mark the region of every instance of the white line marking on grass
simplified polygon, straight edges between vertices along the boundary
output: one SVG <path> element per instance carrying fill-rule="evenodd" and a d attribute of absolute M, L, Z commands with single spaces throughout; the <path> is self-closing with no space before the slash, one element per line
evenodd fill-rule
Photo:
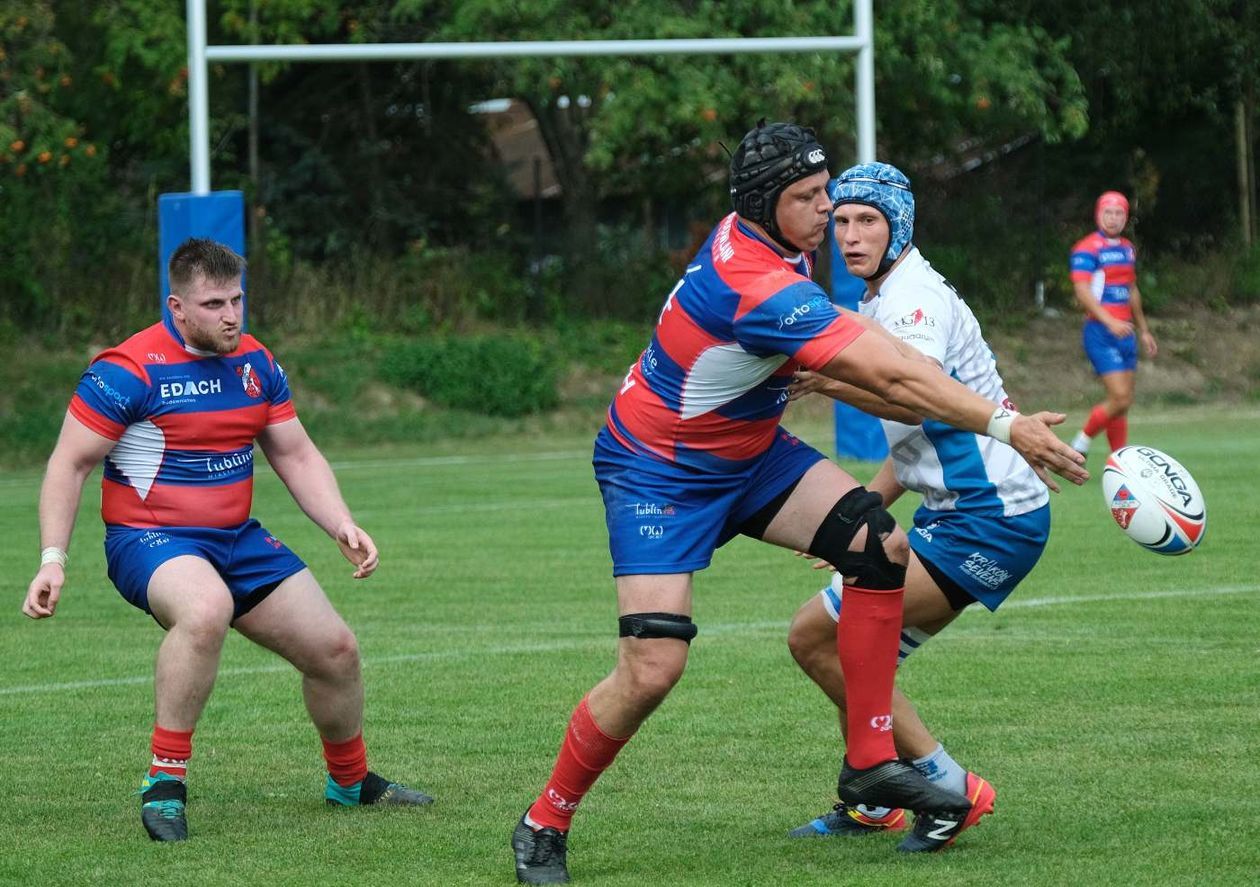
<path fill-rule="evenodd" d="M 1139 600 L 1148 600 L 1189 597 L 1198 595 L 1209 596 L 1244 594 L 1260 591 L 1260 585 L 1221 586 L 1208 588 L 1124 593 L 1084 596 L 1062 596 L 1014 600 L 1004 605 L 1004 609 L 1049 606 L 1067 604 Z"/>
<path fill-rule="evenodd" d="M 403 662 L 429 661 L 489 655 L 510 655 L 522 653 L 557 652 L 605 642 L 605 638 L 601 636 L 583 639 L 499 646 L 481 649 L 464 649 L 378 656 L 363 660 L 364 667 Z M 0 696 L 150 684 L 154 681 L 152 675 L 147 675 L 6 687 L 0 687 Z M 296 669 L 285 661 L 265 665 L 223 668 L 218 673 L 219 677 L 290 672 L 296 673 Z"/>
<path fill-rule="evenodd" d="M 395 663 L 459 659 L 492 655 L 557 652 L 607 644 L 609 639 L 601 635 L 597 637 L 577 638 L 547 642 L 514 644 L 488 647 L 386 655 L 364 659 L 363 666 L 370 667 Z M 1259 584 L 1147 592 L 1138 592 L 1091 596 L 1060 596 L 1011 601 L 1005 608 L 1038 607 L 1106 602 L 1220 596 L 1260 592 Z M 0 696 L 150 684 L 153 679 L 151 675 L 0 687 Z M 786 629 L 787 620 L 707 624 L 703 629 L 705 634 L 738 635 L 774 629 Z M 283 661 L 274 664 L 220 669 L 219 677 L 294 671 L 293 667 Z"/>

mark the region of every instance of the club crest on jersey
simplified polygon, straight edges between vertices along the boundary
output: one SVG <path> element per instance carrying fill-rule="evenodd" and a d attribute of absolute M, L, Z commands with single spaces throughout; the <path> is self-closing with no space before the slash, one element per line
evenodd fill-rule
<path fill-rule="evenodd" d="M 261 396 L 261 387 L 256 374 L 253 370 L 251 364 L 247 362 L 243 366 L 236 369 L 237 374 L 241 377 L 242 384 L 245 392 L 250 398 L 257 398 Z"/>
<path fill-rule="evenodd" d="M 1122 484 L 1113 497 L 1110 507 L 1113 518 L 1122 529 L 1128 529 L 1133 516 L 1140 504 L 1126 485 Z"/>

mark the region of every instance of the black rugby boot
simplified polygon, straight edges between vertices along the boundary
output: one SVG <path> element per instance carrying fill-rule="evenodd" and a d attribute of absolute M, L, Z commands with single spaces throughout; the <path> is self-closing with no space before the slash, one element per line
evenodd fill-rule
<path fill-rule="evenodd" d="M 567 867 L 567 833 L 551 827 L 532 829 L 523 815 L 513 833 L 511 842 L 515 857 L 516 875 L 519 883 L 539 885 L 568 883 L 570 879 Z"/>
<path fill-rule="evenodd" d="M 839 775 L 838 792 L 841 801 L 848 805 L 864 804 L 879 807 L 904 808 L 918 812 L 927 811 L 967 815 L 972 805 L 964 795 L 945 789 L 931 782 L 907 762 L 896 759 L 858 770 L 850 766 L 846 759 Z"/>

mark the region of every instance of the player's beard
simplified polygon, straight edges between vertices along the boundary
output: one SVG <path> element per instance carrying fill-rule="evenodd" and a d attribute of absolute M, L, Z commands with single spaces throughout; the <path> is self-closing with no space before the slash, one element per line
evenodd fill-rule
<path fill-rule="evenodd" d="M 212 352 L 222 355 L 229 354 L 239 346 L 241 332 L 238 326 L 230 335 L 219 330 L 209 331 L 188 325 L 185 335 L 187 344 L 199 350 Z"/>

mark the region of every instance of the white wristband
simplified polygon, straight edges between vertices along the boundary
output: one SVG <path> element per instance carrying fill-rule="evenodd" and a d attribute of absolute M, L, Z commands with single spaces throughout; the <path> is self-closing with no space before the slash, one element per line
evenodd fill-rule
<path fill-rule="evenodd" d="M 41 566 L 53 563 L 55 563 L 63 567 L 67 564 L 68 556 L 64 550 L 56 547 L 47 547 L 42 550 L 41 555 Z"/>
<path fill-rule="evenodd" d="M 993 413 L 989 420 L 986 432 L 987 435 L 1004 443 L 1010 444 L 1011 434 L 1011 427 L 1014 421 L 1020 414 L 999 406 Z"/>

